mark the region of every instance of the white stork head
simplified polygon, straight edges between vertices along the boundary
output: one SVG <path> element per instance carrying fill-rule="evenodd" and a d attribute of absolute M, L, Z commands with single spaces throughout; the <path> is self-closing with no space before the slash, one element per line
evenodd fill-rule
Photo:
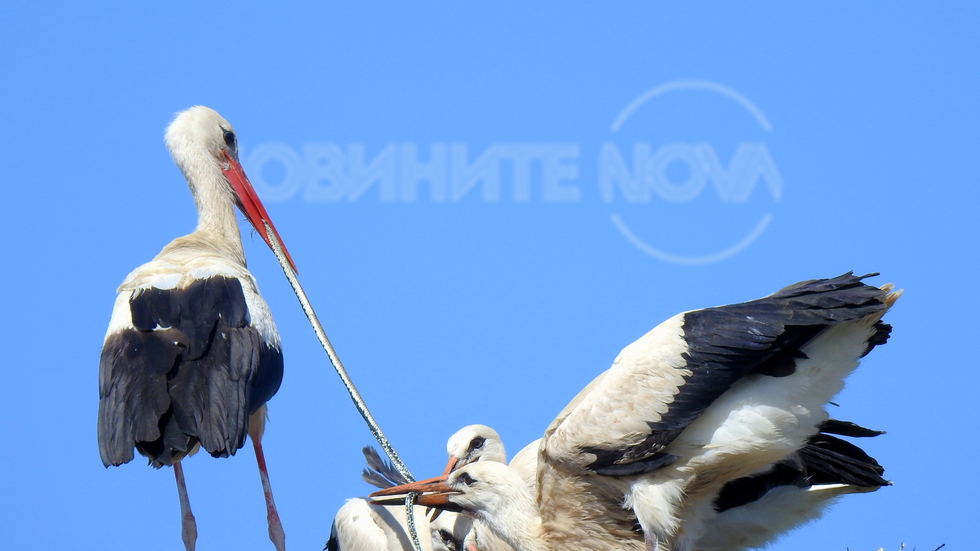
<path fill-rule="evenodd" d="M 447 475 L 381 490 L 371 495 L 378 504 L 399 503 L 400 496 L 393 500 L 378 498 L 410 492 L 421 492 L 416 501 L 417 505 L 458 512 L 471 516 L 480 521 L 515 550 L 522 551 L 536 551 L 546 549 L 543 538 L 541 519 L 534 497 L 518 473 L 503 463 L 488 461 L 482 461 L 463 466 Z"/>
<path fill-rule="evenodd" d="M 199 228 L 214 228 L 229 229 L 234 224 L 234 234 L 238 235 L 234 216 L 228 216 L 226 206 L 235 203 L 267 244 L 273 248 L 264 226 L 269 226 L 278 238 L 278 233 L 244 172 L 238 158 L 237 136 L 231 124 L 213 110 L 204 106 L 194 106 L 177 114 L 165 132 L 165 142 L 175 163 L 184 175 L 195 201 L 199 216 Z M 295 266 L 284 246 L 283 251 L 295 272 Z"/>
<path fill-rule="evenodd" d="M 447 449 L 448 461 L 443 474 L 447 474 L 465 465 L 480 461 L 488 461 L 502 463 L 506 463 L 506 452 L 498 433 L 493 429 L 485 425 L 475 424 L 464 427 L 451 436 L 447 443 Z"/>

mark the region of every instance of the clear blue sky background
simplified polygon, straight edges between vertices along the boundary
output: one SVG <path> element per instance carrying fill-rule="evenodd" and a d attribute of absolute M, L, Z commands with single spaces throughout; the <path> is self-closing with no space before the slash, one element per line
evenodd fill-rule
<path fill-rule="evenodd" d="M 170 240 L 193 229 L 195 214 L 187 188 L 161 142 L 172 113 L 198 103 L 214 107 L 237 127 L 248 169 L 300 270 L 300 275 L 334 343 L 374 414 L 416 476 L 432 476 L 443 466 L 445 438 L 463 425 L 480 422 L 497 428 L 512 454 L 541 434 L 554 415 L 626 345 L 675 312 L 756 298 L 798 280 L 877 270 L 907 292 L 888 318 L 896 331 L 849 380 L 833 414 L 889 433 L 866 444 L 895 486 L 846 499 L 822 520 L 783 539 L 775 548 L 798 551 L 897 549 L 901 541 L 922 549 L 976 549 L 977 375 L 974 278 L 978 268 L 980 11 L 967 3 L 923 6 L 838 2 L 805 7 L 771 3 L 731 6 L 626 2 L 609 5 L 495 3 L 493 8 L 444 3 L 413 8 L 366 2 L 356 7 L 209 2 L 144 6 L 6 2 L 0 8 L 0 157 L 6 249 L 2 272 L 4 356 L 1 532 L 8 549 L 175 549 L 181 544 L 173 474 L 134 463 L 103 469 L 95 437 L 98 357 L 117 284 Z M 343 499 L 365 494 L 360 447 L 373 441 L 319 347 L 273 256 L 254 232 L 244 232 L 246 254 L 279 326 L 286 357 L 286 379 L 272 402 L 265 442 L 275 492 L 291 549 L 320 549 Z M 248 447 L 231 460 L 194 456 L 185 469 L 203 549 L 270 549 L 255 461 Z M 433 197 L 431 181 L 412 186 L 402 154 L 451 170 L 451 144 L 466 146 L 468 164 L 483 153 L 497 169 L 498 200 L 486 200 L 482 182 L 455 200 Z M 615 180 L 611 197 L 600 194 L 601 151 L 612 148 L 632 172 L 636 142 L 658 154 L 661 193 L 630 203 Z M 726 200 L 692 151 L 711 150 L 728 169 L 742 144 L 768 153 L 741 168 L 744 201 Z M 683 265 L 659 260 L 625 237 L 614 216 L 647 248 L 689 258 L 731 249 L 768 218 L 761 234 L 736 254 L 711 264 Z M 326 180 L 330 166 L 348 175 L 359 154 L 395 171 L 358 194 L 357 179 Z M 642 103 L 615 132 L 614 119 L 646 92 L 673 83 L 679 88 Z M 758 167 L 774 169 L 776 175 L 745 180 Z"/>

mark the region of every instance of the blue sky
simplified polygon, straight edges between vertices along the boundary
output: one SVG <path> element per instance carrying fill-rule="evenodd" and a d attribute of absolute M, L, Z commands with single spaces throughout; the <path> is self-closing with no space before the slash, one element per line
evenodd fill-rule
<path fill-rule="evenodd" d="M 161 142 L 172 113 L 198 103 L 217 109 L 238 130 L 245 166 L 299 267 L 301 279 L 341 357 L 379 422 L 416 477 L 431 476 L 443 466 L 445 438 L 467 423 L 495 426 L 512 454 L 539 435 L 558 411 L 629 343 L 677 311 L 757 298 L 798 280 L 877 270 L 907 292 L 887 318 L 896 329 L 849 380 L 833 414 L 889 433 L 865 444 L 895 486 L 846 499 L 821 520 L 781 540 L 774 548 L 802 551 L 897 549 L 902 541 L 923 550 L 975 548 L 977 539 L 968 516 L 980 487 L 970 471 L 980 450 L 969 426 L 977 420 L 976 293 L 964 288 L 978 269 L 979 10 L 964 3 L 916 7 L 844 2 L 792 7 L 773 2 L 734 6 L 624 2 L 612 6 L 436 3 L 425 6 L 221 3 L 140 4 L 5 3 L 0 9 L 0 152 L 7 259 L 1 272 L 7 314 L 0 323 L 7 340 L 0 421 L 5 430 L 0 466 L 6 504 L 0 527 L 9 549 L 175 549 L 180 541 L 173 475 L 134 463 L 103 469 L 95 437 L 99 351 L 118 282 L 172 239 L 193 230 L 195 215 L 189 193 Z M 325 359 L 270 251 L 253 232 L 244 232 L 246 253 L 282 335 L 287 371 L 264 440 L 276 497 L 292 549 L 320 549 L 334 513 L 346 498 L 365 494 L 360 447 L 373 441 Z M 185 464 L 202 549 L 267 549 L 264 508 L 250 448 L 226 461 L 197 456 Z"/>

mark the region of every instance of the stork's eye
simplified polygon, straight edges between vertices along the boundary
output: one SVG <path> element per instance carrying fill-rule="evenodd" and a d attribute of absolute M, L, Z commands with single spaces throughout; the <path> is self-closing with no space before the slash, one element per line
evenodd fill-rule
<path fill-rule="evenodd" d="M 475 481 L 469 474 L 464 472 L 458 476 L 457 480 L 468 486 L 472 486 L 475 482 Z"/>
<path fill-rule="evenodd" d="M 223 133 L 224 140 L 228 148 L 233 151 L 237 149 L 236 141 L 236 137 L 233 131 L 228 130 L 224 130 L 224 135 Z"/>
<path fill-rule="evenodd" d="M 471 440 L 468 451 L 472 451 L 479 448 L 483 447 L 485 443 L 486 439 L 483 437 L 476 437 Z"/>

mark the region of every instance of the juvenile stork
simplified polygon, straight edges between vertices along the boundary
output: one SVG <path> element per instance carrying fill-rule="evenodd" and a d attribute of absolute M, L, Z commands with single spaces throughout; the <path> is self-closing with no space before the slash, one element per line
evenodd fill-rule
<path fill-rule="evenodd" d="M 239 164 L 236 135 L 231 125 L 214 110 L 199 105 L 179 113 L 166 130 L 165 141 L 170 154 L 186 179 L 197 208 L 198 223 L 194 233 L 173 240 L 150 262 L 133 270 L 119 287 L 101 355 L 99 377 L 98 443 L 104 466 L 117 466 L 134 459 L 134 448 L 155 467 L 173 466 L 181 505 L 182 538 L 188 551 L 195 548 L 197 529 L 189 504 L 180 461 L 201 447 L 214 457 L 227 457 L 243 447 L 247 434 L 253 443 L 266 501 L 270 536 L 278 551 L 284 550 L 284 535 L 273 499 L 261 443 L 268 400 L 278 391 L 283 373 L 283 361 L 277 329 L 252 275 L 248 273 L 234 209 L 236 205 L 271 248 L 265 227 L 275 228 Z"/>
<path fill-rule="evenodd" d="M 695 551 L 737 551 L 766 546 L 783 533 L 801 524 L 819 517 L 825 507 L 843 494 L 873 491 L 889 483 L 880 477 L 884 469 L 861 449 L 829 434 L 843 427 L 849 436 L 874 436 L 881 433 L 861 428 L 853 424 L 830 420 L 800 450 L 756 475 L 734 480 L 725 485 L 715 502 L 716 516 L 705 521 L 708 531 L 694 544 Z M 526 484 L 521 473 L 512 466 L 484 463 L 464 466 L 449 474 L 411 485 L 416 491 L 427 492 L 416 499 L 419 504 L 462 513 L 477 520 L 506 542 L 477 548 L 481 551 L 543 551 L 555 549 L 547 539 L 540 507 L 535 502 L 534 489 Z M 630 542 L 624 541 L 613 549 L 630 549 Z M 635 547 L 638 538 L 632 538 Z"/>
<path fill-rule="evenodd" d="M 598 376 L 569 403 L 545 431 L 538 448 L 536 478 L 531 500 L 525 499 L 528 486 L 516 471 L 477 464 L 440 478 L 458 492 L 464 485 L 475 490 L 453 500 L 474 510 L 493 506 L 493 500 L 521 505 L 520 516 L 534 519 L 507 542 L 518 551 L 543 549 L 604 551 L 625 550 L 691 551 L 718 514 L 713 505 L 728 482 L 758 473 L 804 448 L 828 418 L 824 406 L 843 387 L 843 381 L 873 347 L 886 341 L 891 328 L 879 320 L 899 296 L 890 286 L 872 287 L 850 273 L 835 278 L 797 283 L 759 300 L 676 314 L 624 349 L 609 369 Z M 423 482 L 376 492 L 379 496 L 426 488 Z M 477 494 L 492 501 L 480 506 Z M 434 501 L 420 497 L 419 503 L 433 505 Z"/>
<path fill-rule="evenodd" d="M 466 426 L 453 434 L 447 442 L 446 448 L 448 460 L 443 474 L 448 474 L 457 468 L 479 461 L 490 461 L 502 463 L 506 463 L 506 452 L 501 439 L 495 430 L 485 425 L 476 424 Z"/>
<path fill-rule="evenodd" d="M 389 507 L 372 504 L 364 498 L 351 498 L 336 513 L 324 551 L 413 551 L 404 505 Z M 448 460 L 443 474 L 447 474 L 468 464 L 479 462 L 506 462 L 506 452 L 498 433 L 488 426 L 476 424 L 464 427 L 450 437 L 446 447 Z M 427 516 L 425 507 L 415 506 L 414 519 L 423 551 L 473 551 L 473 545 L 468 542 L 475 539 L 471 519 L 450 513 L 442 514 L 431 520 Z M 370 484 L 383 488 L 406 482 L 398 472 L 383 462 L 373 448 L 365 447 L 364 452 L 369 468 L 364 470 L 363 477 Z M 481 548 L 477 551 L 491 551 Z"/>
<path fill-rule="evenodd" d="M 740 551 L 769 545 L 784 533 L 821 516 L 825 509 L 845 494 L 871 492 L 890 484 L 882 476 L 884 469 L 862 449 L 833 435 L 853 437 L 874 437 L 884 433 L 861 427 L 853 423 L 827 419 L 801 449 L 755 474 L 728 482 L 714 501 L 714 515 L 705 519 L 705 532 L 694 545 L 694 551 Z M 523 484 L 507 473 L 475 473 L 467 469 L 467 475 L 454 477 L 448 472 L 439 477 L 418 483 L 414 489 L 428 493 L 418 497 L 420 504 L 462 512 L 457 518 L 475 518 L 480 530 L 473 530 L 467 536 L 477 551 L 513 551 L 511 547 L 499 539 L 503 533 L 509 540 L 532 548 L 541 537 L 540 512 L 536 507 L 525 505 L 528 499 L 533 500 L 536 487 L 534 476 L 536 456 L 540 441 L 534 441 L 515 456 L 507 467 L 519 476 Z M 400 503 L 391 507 L 399 513 L 404 507 Z"/>

